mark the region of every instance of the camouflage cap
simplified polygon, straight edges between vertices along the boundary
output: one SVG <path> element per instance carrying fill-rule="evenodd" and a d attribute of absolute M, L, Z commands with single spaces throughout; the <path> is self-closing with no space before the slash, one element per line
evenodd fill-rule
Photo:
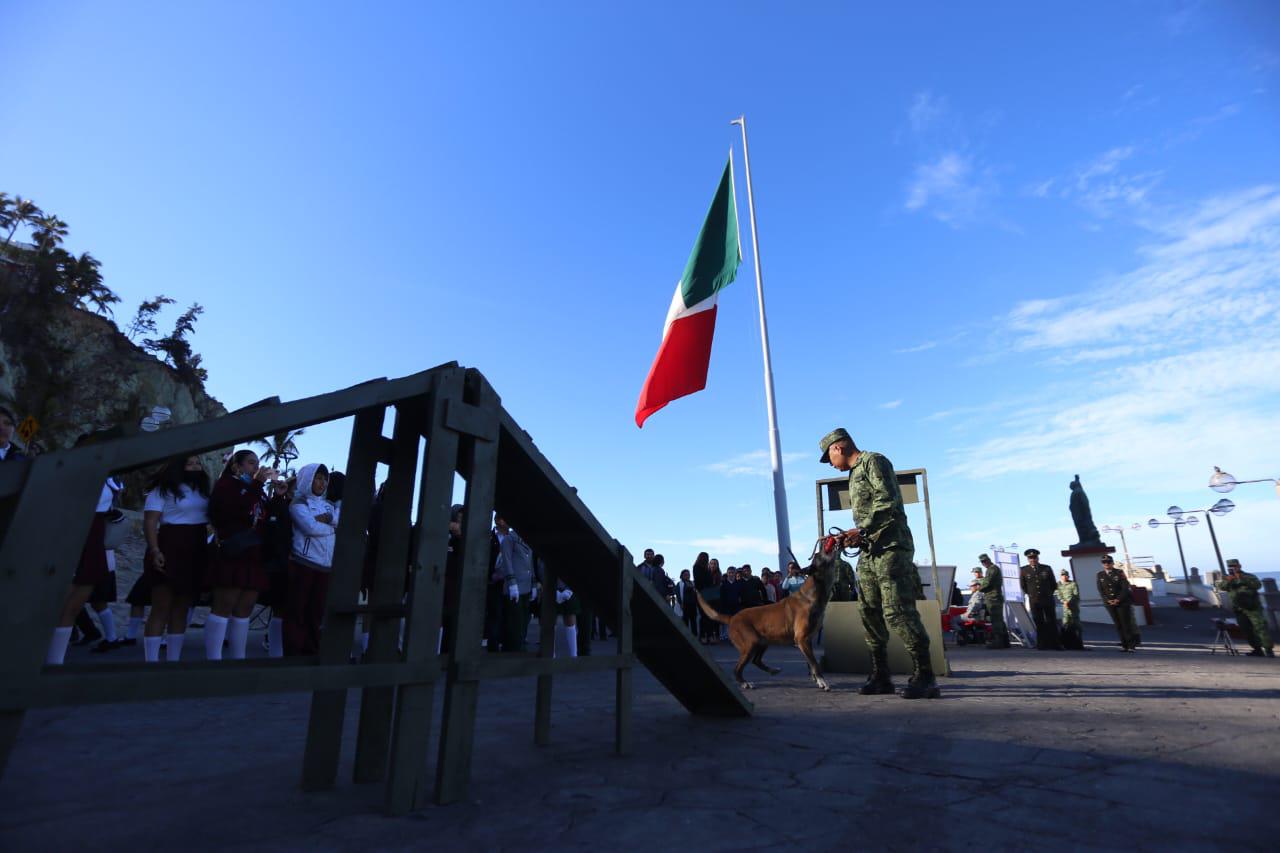
<path fill-rule="evenodd" d="M 1229 568 L 1241 568 L 1241 564 L 1239 560 L 1235 558 L 1227 559 L 1225 565 Z"/>
<path fill-rule="evenodd" d="M 820 440 L 819 445 L 821 451 L 820 462 L 825 464 L 830 462 L 828 451 L 830 446 L 839 441 L 845 440 L 852 441 L 851 435 L 842 427 L 835 429 L 827 434 Z"/>
<path fill-rule="evenodd" d="M 983 553 L 978 555 L 977 559 L 980 561 L 990 561 L 989 554 Z"/>
<path fill-rule="evenodd" d="M 1070 575 L 1068 570 L 1067 569 L 1063 569 L 1060 571 L 1060 575 L 1064 577 L 1069 577 Z"/>

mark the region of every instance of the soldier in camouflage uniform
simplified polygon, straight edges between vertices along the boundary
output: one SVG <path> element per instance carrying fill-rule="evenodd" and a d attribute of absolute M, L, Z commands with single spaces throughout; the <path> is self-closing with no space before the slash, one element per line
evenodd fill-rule
<path fill-rule="evenodd" d="M 1027 565 L 1020 567 L 1020 585 L 1026 597 L 1027 608 L 1036 628 L 1036 647 L 1040 650 L 1061 650 L 1062 646 L 1058 633 L 1054 594 L 1057 584 L 1050 566 L 1039 562 L 1039 551 L 1033 547 L 1025 551 L 1024 555 L 1027 559 Z"/>
<path fill-rule="evenodd" d="M 1141 638 L 1132 613 L 1132 597 L 1128 580 L 1124 572 L 1114 567 L 1114 559 L 1109 555 L 1104 555 L 1101 560 L 1103 569 L 1097 574 L 1097 587 L 1104 604 L 1116 627 L 1122 646 L 1122 651 L 1133 652 L 1137 646 L 1141 644 Z"/>
<path fill-rule="evenodd" d="M 1233 558 L 1225 561 L 1229 576 L 1216 584 L 1216 588 L 1228 593 L 1237 621 L 1252 649 L 1248 656 L 1261 656 L 1274 657 L 1274 644 L 1264 616 L 1258 591 L 1261 587 L 1261 582 L 1257 577 L 1242 570 L 1239 560 Z"/>
<path fill-rule="evenodd" d="M 988 648 L 999 649 L 1010 648 L 1010 643 L 1004 616 L 1004 596 L 1002 571 L 985 553 L 978 556 L 985 574 L 979 582 L 979 589 L 984 595 L 991 625 L 991 634 L 987 643 Z"/>
<path fill-rule="evenodd" d="M 849 474 L 850 498 L 856 527 L 842 536 L 842 546 L 859 548 L 859 607 L 871 654 L 872 672 L 858 692 L 869 695 L 895 692 L 887 662 L 888 627 L 902 639 L 913 662 L 914 673 L 901 695 L 907 699 L 936 698 L 941 695 L 931 665 L 929 639 L 915 604 L 920 582 L 913 560 L 914 546 L 893 465 L 881 454 L 859 450 L 846 430 L 837 428 L 820 440 L 821 461 Z"/>
<path fill-rule="evenodd" d="M 853 592 L 854 574 L 853 567 L 837 553 L 835 564 L 835 581 L 833 585 L 831 601 L 853 601 Z"/>
<path fill-rule="evenodd" d="M 1063 610 L 1062 624 L 1064 628 L 1071 628 L 1078 627 L 1080 622 L 1080 598 L 1077 584 L 1071 580 L 1069 572 L 1065 569 L 1060 572 L 1060 581 L 1055 592 L 1056 596 L 1062 604 Z"/>

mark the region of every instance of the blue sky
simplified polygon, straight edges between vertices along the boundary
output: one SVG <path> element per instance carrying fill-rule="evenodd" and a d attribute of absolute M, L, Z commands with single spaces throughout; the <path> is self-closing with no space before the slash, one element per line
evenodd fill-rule
<path fill-rule="evenodd" d="M 928 468 L 940 562 L 967 565 L 993 542 L 1057 552 L 1075 540 L 1066 507 L 1070 477 L 1081 473 L 1100 524 L 1142 522 L 1173 504 L 1206 508 L 1218 497 L 1204 486 L 1215 464 L 1241 477 L 1280 476 L 1276 423 L 1280 401 L 1280 7 L 1270 3 L 916 4 L 908 13 L 813 3 L 801 11 L 762 4 L 221 3 L 15 4 L 6 9 L 6 119 L 0 132 L 0 190 L 29 197 L 72 224 L 68 248 L 94 252 L 126 308 L 158 292 L 207 307 L 194 341 L 210 372 L 209 390 L 231 408 L 273 394 L 292 399 L 453 359 L 484 371 L 517 418 L 610 530 L 635 552 L 652 543 L 679 569 L 704 548 L 727 564 L 773 565 L 773 516 L 750 245 L 737 282 L 723 293 L 707 391 L 671 405 L 637 431 L 631 417 L 674 288 L 730 147 L 739 145 L 730 118 L 748 115 L 793 539 L 813 540 L 818 437 L 838 424 L 901 467 Z M 1217 524 L 1224 550 L 1258 571 L 1275 570 L 1280 499 L 1266 484 L 1236 490 L 1237 511 Z M 1178 566 L 1171 529 L 1131 534 L 1130 552 Z M 305 460 L 335 461 L 346 443 L 334 430 L 318 430 L 301 441 Z M 1208 569 L 1213 553 L 1203 524 L 1187 534 L 1188 562 Z"/>

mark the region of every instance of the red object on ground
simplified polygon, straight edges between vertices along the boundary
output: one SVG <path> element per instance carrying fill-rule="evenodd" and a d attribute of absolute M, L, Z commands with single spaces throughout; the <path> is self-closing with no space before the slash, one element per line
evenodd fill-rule
<path fill-rule="evenodd" d="M 1200 601 L 1193 597 L 1186 597 L 1178 599 L 1178 606 L 1185 610 L 1199 610 Z"/>
<path fill-rule="evenodd" d="M 1150 601 L 1150 591 L 1147 587 L 1132 586 L 1131 593 L 1134 604 L 1142 607 L 1146 626 L 1155 624 L 1154 617 Z"/>
<path fill-rule="evenodd" d="M 961 606 L 949 606 L 946 611 L 941 615 L 942 623 L 942 629 L 944 633 L 951 631 L 953 626 L 953 620 L 962 615 L 967 609 L 967 607 Z"/>

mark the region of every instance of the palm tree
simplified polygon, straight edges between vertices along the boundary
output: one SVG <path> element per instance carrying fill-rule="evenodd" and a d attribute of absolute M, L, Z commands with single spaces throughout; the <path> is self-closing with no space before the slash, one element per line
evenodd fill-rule
<path fill-rule="evenodd" d="M 32 202 L 17 195 L 10 204 L 7 222 L 8 231 L 3 248 L 7 250 L 18 227 L 24 224 L 34 222 L 43 216 L 43 212 Z"/>
<path fill-rule="evenodd" d="M 41 254 L 54 247 L 60 246 L 69 231 L 68 224 L 52 214 L 45 214 L 34 219 L 33 239 L 37 242 L 37 254 Z"/>
<path fill-rule="evenodd" d="M 105 285 L 100 270 L 100 262 L 86 251 L 78 257 L 63 252 L 58 271 L 59 283 L 58 288 L 78 306 L 93 305 L 98 313 L 114 313 L 109 305 L 120 301 L 118 296 Z"/>
<path fill-rule="evenodd" d="M 11 228 L 13 212 L 13 200 L 9 197 L 7 193 L 0 192 L 0 229 L 6 230 Z"/>
<path fill-rule="evenodd" d="M 285 476 L 289 476 L 292 472 L 289 467 L 290 463 L 301 455 L 294 440 L 305 433 L 304 428 L 292 431 L 286 430 L 275 433 L 268 438 L 260 439 L 253 442 L 265 448 L 260 459 L 264 465 L 281 466 L 281 473 Z"/>

